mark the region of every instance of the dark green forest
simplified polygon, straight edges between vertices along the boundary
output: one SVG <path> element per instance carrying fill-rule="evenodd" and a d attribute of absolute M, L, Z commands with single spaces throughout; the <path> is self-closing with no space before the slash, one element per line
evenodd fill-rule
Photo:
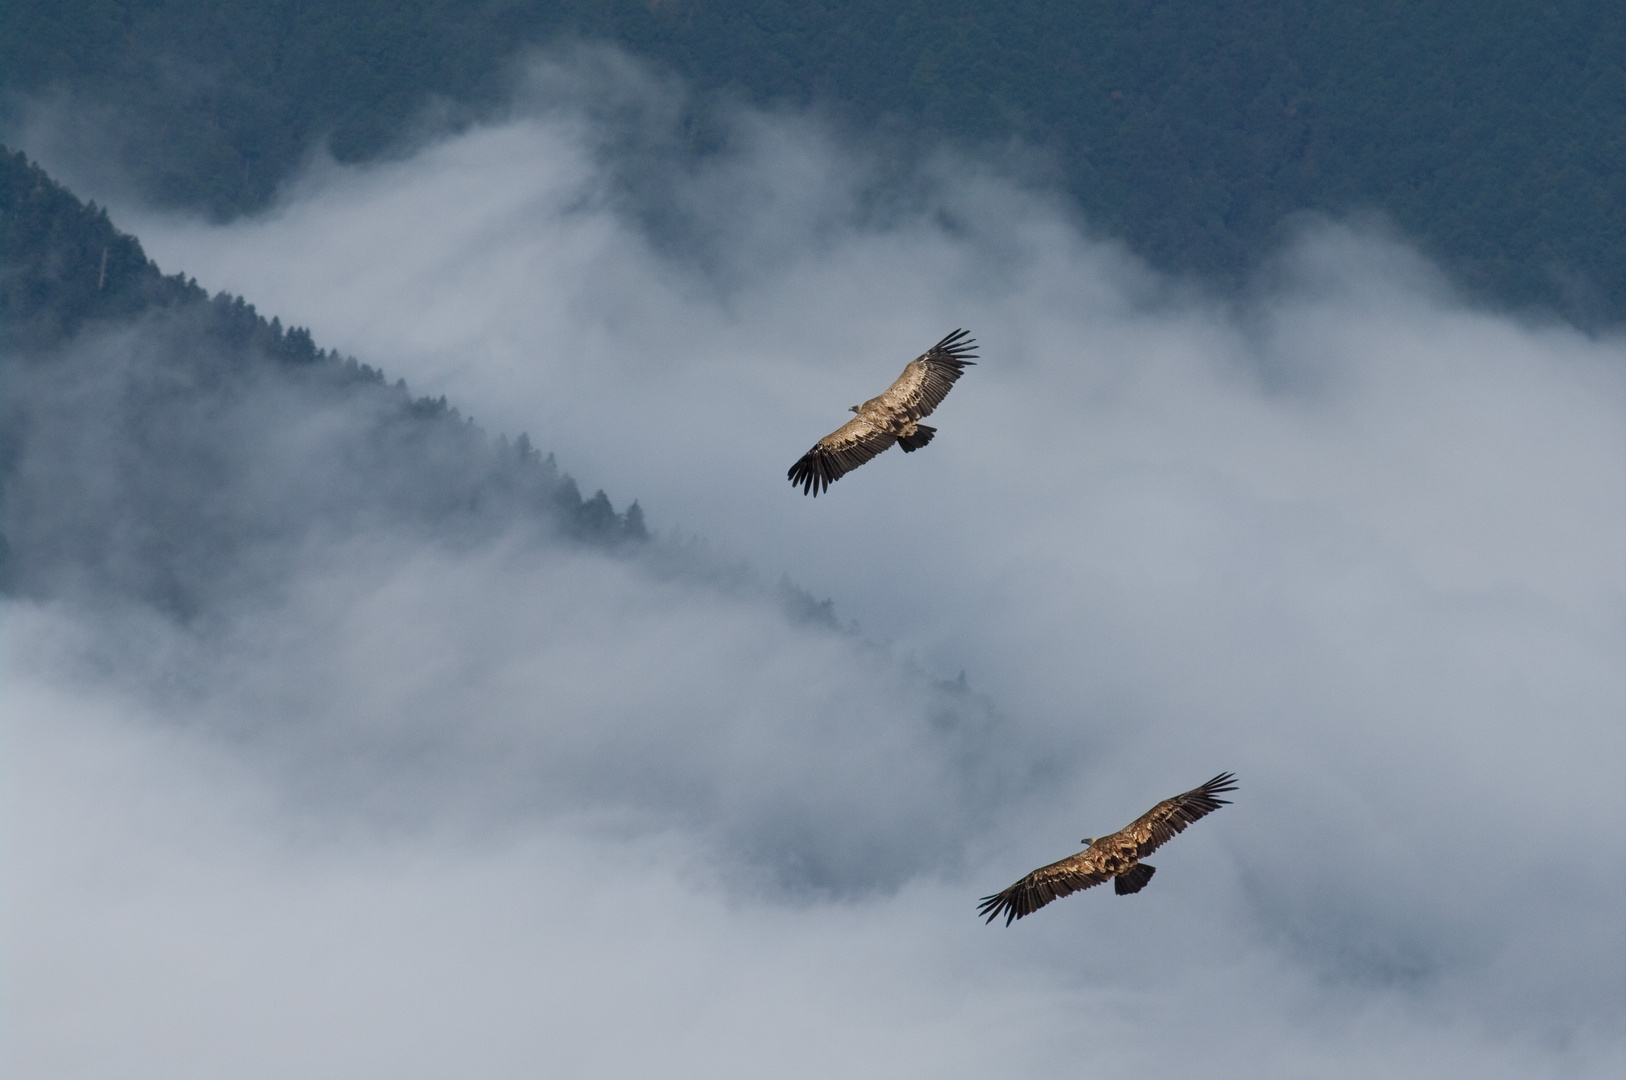
<path fill-rule="evenodd" d="M 31 102 L 55 101 L 82 119 L 101 152 L 113 154 L 153 201 L 229 216 L 263 206 L 312 146 L 323 140 L 341 161 L 384 155 L 432 104 L 452 120 L 478 118 L 504 101 L 523 49 L 569 38 L 612 41 L 686 81 L 694 152 L 705 152 L 708 112 L 723 100 L 819 109 L 861 137 L 878 134 L 906 150 L 944 140 L 995 158 L 1018 146 L 1038 153 L 1096 228 L 1123 239 L 1157 267 L 1223 284 L 1243 281 L 1295 212 L 1383 213 L 1479 297 L 1507 305 L 1552 307 L 1586 324 L 1617 321 L 1626 306 L 1626 82 L 1623 77 L 1626 5 L 1599 0 L 1551 4 L 1496 0 L 1093 0 L 1089 3 L 889 0 L 788 3 L 783 0 L 338 0 L 9 0 L 0 10 L 0 85 L 7 125 L 21 124 Z"/>
<path fill-rule="evenodd" d="M 185 619 L 219 608 L 218 598 L 274 590 L 305 538 L 341 539 L 384 531 L 458 546 L 519 533 L 615 550 L 649 539 L 638 505 L 617 514 L 602 490 L 589 498 L 525 437 L 493 439 L 442 399 L 417 398 L 375 369 L 316 346 L 309 332 L 265 319 L 239 297 L 206 294 L 194 281 L 162 274 L 133 237 L 117 232 L 101 209 L 82 203 L 20 154 L 0 151 L 0 592 L 41 599 L 80 595 L 125 598 Z"/>

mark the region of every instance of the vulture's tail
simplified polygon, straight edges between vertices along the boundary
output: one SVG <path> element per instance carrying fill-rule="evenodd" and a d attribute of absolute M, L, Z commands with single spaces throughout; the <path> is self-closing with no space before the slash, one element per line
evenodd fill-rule
<path fill-rule="evenodd" d="M 1155 867 L 1148 864 L 1140 863 L 1126 873 L 1115 878 L 1114 884 L 1117 895 L 1127 895 L 1136 893 L 1145 887 L 1155 872 Z"/>
<path fill-rule="evenodd" d="M 927 445 L 935 435 L 937 429 L 924 425 L 917 425 L 914 434 L 900 438 L 899 443 L 904 452 L 911 452 Z"/>

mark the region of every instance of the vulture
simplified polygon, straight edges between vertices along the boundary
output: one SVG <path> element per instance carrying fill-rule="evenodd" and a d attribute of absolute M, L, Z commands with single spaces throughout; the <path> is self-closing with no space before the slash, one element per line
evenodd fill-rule
<path fill-rule="evenodd" d="M 1085 850 L 1034 871 L 1000 893 L 981 899 L 978 915 L 986 915 L 988 924 L 1004 913 L 1007 926 L 1057 898 L 1112 880 L 1119 896 L 1139 892 L 1156 872 L 1154 867 L 1139 861 L 1202 817 L 1230 803 L 1216 795 L 1236 790 L 1232 773 L 1226 772 L 1187 792 L 1161 802 L 1124 829 L 1103 838 L 1084 838 Z"/>
<path fill-rule="evenodd" d="M 974 342 L 963 329 L 957 329 L 906 366 L 902 374 L 884 393 L 850 409 L 858 416 L 822 439 L 790 468 L 788 475 L 791 484 L 816 497 L 838 479 L 898 442 L 907 454 L 930 443 L 936 429 L 917 422 L 934 411 L 975 356 Z"/>

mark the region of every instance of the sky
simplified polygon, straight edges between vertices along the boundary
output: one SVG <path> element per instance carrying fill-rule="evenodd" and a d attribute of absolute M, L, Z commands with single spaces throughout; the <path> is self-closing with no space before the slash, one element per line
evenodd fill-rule
<path fill-rule="evenodd" d="M 538 57 L 503 114 L 458 132 L 427 129 L 388 162 L 342 167 L 319 153 L 266 214 L 223 225 L 142 207 L 38 119 L 23 147 L 135 235 L 166 272 L 185 271 L 509 435 L 524 431 L 589 490 L 640 505 L 667 550 L 692 544 L 833 601 L 843 631 L 788 617 L 770 588 L 732 588 L 661 562 L 512 539 L 456 550 L 381 531 L 306 543 L 283 560 L 284 593 L 228 605 L 204 632 L 128 604 L 4 602 L 7 1057 L 18 1076 L 762 1076 L 983 1075 L 997 1067 L 1180 1076 L 1616 1076 L 1625 1063 L 1626 709 L 1626 406 L 1621 337 L 1477 307 L 1378 219 L 1285 222 L 1281 250 L 1239 297 L 1154 275 L 1011 161 L 942 153 L 909 163 L 815 115 L 728 111 L 724 150 L 699 159 L 681 153 L 670 84 L 611 52 Z M 1134 898 L 1088 890 L 1008 927 L 977 921 L 976 900 L 1224 769 L 1238 773 L 1236 800 L 1156 854 L 1157 879 Z M 935 415 L 931 447 L 879 457 L 813 500 L 788 487 L 784 469 L 923 349 L 957 326 L 977 337 L 981 356 Z"/>

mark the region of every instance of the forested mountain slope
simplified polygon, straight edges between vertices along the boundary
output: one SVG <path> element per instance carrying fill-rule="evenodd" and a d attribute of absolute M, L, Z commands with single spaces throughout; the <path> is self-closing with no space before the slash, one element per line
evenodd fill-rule
<path fill-rule="evenodd" d="M 46 598 L 84 592 L 150 603 L 184 617 L 211 609 L 211 597 L 272 586 L 304 537 L 336 539 L 370 529 L 458 544 L 517 529 L 605 546 L 641 541 L 647 537 L 638 505 L 618 515 L 602 491 L 589 499 L 526 439 L 490 438 L 443 399 L 412 398 L 403 382 L 387 383 L 381 372 L 317 347 L 307 332 L 268 321 L 238 297 L 207 294 L 194 282 L 162 274 L 134 238 L 116 231 L 103 211 L 80 202 L 19 153 L 0 153 L 0 562 L 0 585 L 10 594 Z"/>
<path fill-rule="evenodd" d="M 1543 6 L 1512 0 L 1098 0 L 1089 4 L 830 0 L 804 5 L 771 0 L 513 0 L 479 3 L 347 0 L 315 7 L 285 0 L 11 0 L 0 14 L 0 85 L 14 126 L 36 100 L 66 101 L 85 138 L 111 147 L 158 202 L 229 215 L 262 206 L 314 143 L 326 139 L 341 161 L 382 154 L 433 100 L 449 115 L 475 115 L 505 98 L 518 52 L 570 35 L 613 41 L 680 74 L 701 92 L 691 105 L 695 146 L 704 147 L 708 105 L 719 93 L 766 104 L 818 105 L 866 130 L 880 124 L 897 143 L 924 145 L 944 136 L 998 154 L 1012 136 L 1046 150 L 1088 217 L 1163 268 L 1236 282 L 1270 247 L 1280 222 L 1295 211 L 1383 212 L 1480 294 L 1507 302 L 1551 304 L 1586 322 L 1617 321 L 1626 305 L 1626 195 L 1621 166 L 1626 119 L 1620 60 L 1626 9 L 1605 0 Z"/>
<path fill-rule="evenodd" d="M 706 833 L 738 857 L 755 886 L 854 894 L 894 888 L 927 867 L 953 864 L 1000 804 L 1025 797 L 1047 774 L 1001 736 L 1003 721 L 987 699 L 865 640 L 787 577 L 775 583 L 700 543 L 648 536 L 637 503 L 617 514 L 602 491 L 584 501 L 572 480 L 521 438 L 491 438 L 442 400 L 417 399 L 373 369 L 316 347 L 308 333 L 267 321 L 241 300 L 159 272 L 135 240 L 9 150 L 0 159 L 0 594 L 12 619 L 87 686 L 134 683 L 127 714 L 160 716 L 266 755 L 301 806 L 322 805 L 347 820 L 454 820 L 465 811 L 538 820 L 579 803 Z M 897 785 L 919 783 L 928 794 L 899 811 Z M 439 779 L 468 775 L 470 799 Z M 241 691 L 256 704 L 245 711 L 224 699 Z"/>

